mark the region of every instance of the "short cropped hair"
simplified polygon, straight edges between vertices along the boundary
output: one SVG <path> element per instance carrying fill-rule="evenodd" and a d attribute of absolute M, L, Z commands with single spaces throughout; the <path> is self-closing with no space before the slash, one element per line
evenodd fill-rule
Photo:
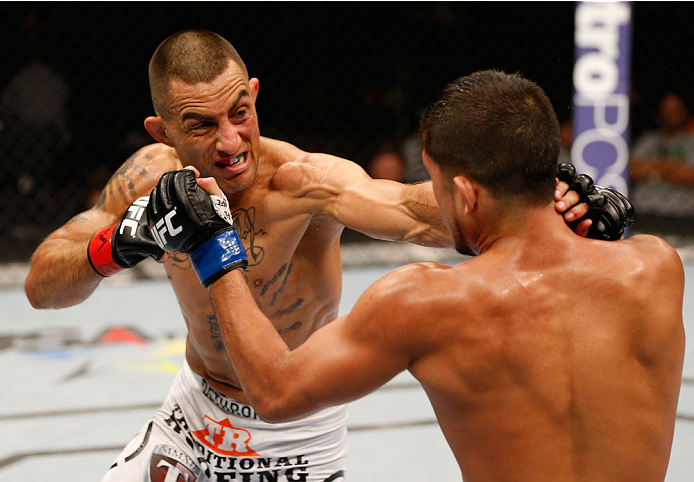
<path fill-rule="evenodd" d="M 496 198 L 505 199 L 512 197 L 527 205 L 538 205 L 552 200 L 561 141 L 559 123 L 549 98 L 539 86 L 517 74 L 509 74 L 494 70 L 486 70 L 459 78 L 446 86 L 424 112 L 419 123 L 425 152 L 449 179 L 459 174 L 465 174 L 478 182 Z"/>
<path fill-rule="evenodd" d="M 248 74 L 246 67 L 237 51 L 226 39 L 215 33 L 206 30 L 190 29 L 175 33 L 163 41 L 155 51 L 149 65 L 149 78 L 151 95 L 155 112 L 160 115 L 165 115 L 169 113 L 169 86 L 174 77 L 190 84 L 211 82 L 227 69 L 230 61 L 236 63 L 247 78 Z"/>

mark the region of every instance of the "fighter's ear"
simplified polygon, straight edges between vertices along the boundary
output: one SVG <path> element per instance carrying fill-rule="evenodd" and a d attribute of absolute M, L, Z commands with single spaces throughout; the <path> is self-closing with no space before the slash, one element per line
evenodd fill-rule
<path fill-rule="evenodd" d="M 255 103 L 258 95 L 259 89 L 259 79 L 255 78 L 250 78 L 249 82 L 251 89 L 251 96 L 254 103 Z"/>
<path fill-rule="evenodd" d="M 168 146 L 173 147 L 173 143 L 166 128 L 164 120 L 161 116 L 157 115 L 158 116 L 150 116 L 145 119 L 144 124 L 146 129 L 155 140 Z"/>
<path fill-rule="evenodd" d="M 462 174 L 454 177 L 453 180 L 454 189 L 456 198 L 460 200 L 462 212 L 467 215 L 471 214 L 476 209 L 479 192 L 479 186 L 475 181 L 468 177 Z"/>

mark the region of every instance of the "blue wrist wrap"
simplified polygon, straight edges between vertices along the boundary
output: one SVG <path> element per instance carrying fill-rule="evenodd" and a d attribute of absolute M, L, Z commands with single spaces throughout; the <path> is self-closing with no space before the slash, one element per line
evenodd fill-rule
<path fill-rule="evenodd" d="M 208 240 L 202 244 L 190 254 L 191 261 L 197 275 L 202 284 L 206 288 L 223 275 L 234 268 L 247 268 L 247 259 L 244 247 L 239 238 L 236 230 L 231 229 Z"/>

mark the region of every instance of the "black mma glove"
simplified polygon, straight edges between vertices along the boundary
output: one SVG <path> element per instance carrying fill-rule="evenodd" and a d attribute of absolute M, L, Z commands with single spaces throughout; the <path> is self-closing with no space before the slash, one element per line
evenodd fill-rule
<path fill-rule="evenodd" d="M 226 197 L 209 195 L 197 185 L 194 172 L 188 168 L 165 173 L 151 194 L 147 210 L 150 230 L 159 246 L 166 252 L 181 252 L 189 255 L 193 266 L 205 289 L 230 270 L 247 267 L 247 260 L 245 250 L 234 227 Z"/>
<path fill-rule="evenodd" d="M 157 260 L 161 259 L 164 252 L 157 244 L 151 234 L 148 225 L 146 211 L 150 196 L 144 196 L 133 202 L 125 212 L 120 223 L 99 231 L 92 238 L 88 246 L 88 259 L 93 269 L 102 276 L 108 277 L 124 269 L 131 268 L 147 257 L 152 257 Z"/>
<path fill-rule="evenodd" d="M 634 221 L 634 210 L 632 205 L 627 198 L 617 191 L 601 186 L 595 186 L 596 190 L 606 198 L 606 202 L 603 213 L 598 220 L 593 222 L 588 231 L 587 237 L 595 239 L 600 239 L 610 241 L 620 239 L 624 232 L 625 228 L 632 225 Z"/>
<path fill-rule="evenodd" d="M 609 188 L 594 185 L 592 178 L 584 174 L 578 176 L 573 165 L 566 163 L 560 163 L 557 178 L 569 185 L 570 189 L 576 191 L 580 197 L 580 202 L 587 202 L 589 206 L 587 214 L 577 222 L 587 218 L 593 221 L 585 237 L 609 241 L 620 239 L 623 234 L 625 228 L 633 224 L 634 209 L 632 205 L 621 193 Z"/>

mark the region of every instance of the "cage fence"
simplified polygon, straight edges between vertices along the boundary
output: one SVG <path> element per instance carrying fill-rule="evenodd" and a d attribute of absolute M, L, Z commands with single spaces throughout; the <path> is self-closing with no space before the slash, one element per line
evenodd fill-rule
<path fill-rule="evenodd" d="M 91 205 L 111 174 L 137 149 L 153 141 L 143 127 L 143 119 L 152 113 L 147 76 L 147 63 L 157 45 L 169 35 L 184 28 L 205 28 L 220 33 L 234 44 L 261 87 L 257 105 L 262 135 L 288 141 L 307 151 L 324 152 L 351 159 L 372 172 L 373 160 L 385 154 L 395 155 L 405 163 L 400 178 L 407 183 L 423 179 L 417 125 L 420 112 L 444 84 L 458 76 L 489 68 L 521 73 L 546 89 L 561 121 L 571 117 L 574 13 L 573 2 L 302 2 L 155 2 L 151 3 L 91 2 L 62 3 L 7 2 L 0 4 L 3 67 L 0 71 L 0 267 L 0 285 L 21 284 L 32 252 L 45 236 Z M 637 2 L 633 3 L 633 34 L 631 143 L 659 126 L 658 106 L 665 93 L 677 92 L 688 105 L 693 105 L 694 32 L 688 24 L 694 16 L 694 3 Z M 694 187 L 685 184 L 672 188 L 660 186 L 653 192 L 634 190 L 638 220 L 632 231 L 660 234 L 687 253 L 694 237 L 694 209 L 663 209 L 665 203 L 681 208 L 694 203 Z M 348 230 L 343 239 L 345 264 L 396 264 L 419 259 L 454 260 L 450 252 L 436 253 L 395 243 L 384 246 Z M 145 267 L 129 276 L 158 276 L 158 269 Z M 667 202 L 652 202 L 659 196 L 668 197 Z"/>

